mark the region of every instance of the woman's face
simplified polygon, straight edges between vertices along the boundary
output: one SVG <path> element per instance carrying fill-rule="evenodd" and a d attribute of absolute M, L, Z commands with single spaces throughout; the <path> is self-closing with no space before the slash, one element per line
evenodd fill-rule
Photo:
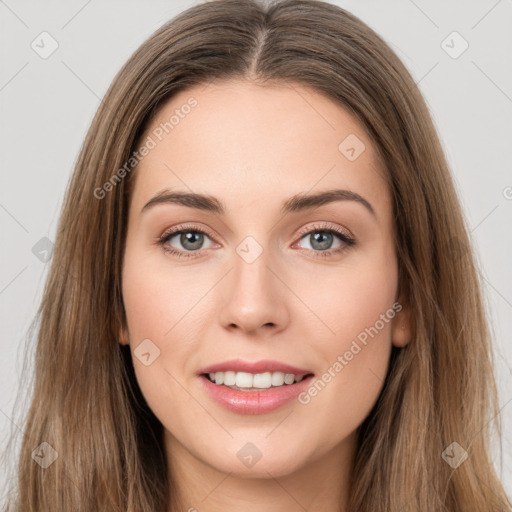
<path fill-rule="evenodd" d="M 397 261 L 394 248 L 391 198 L 373 144 L 360 124 L 346 110 L 320 94 L 294 84 L 262 87 L 239 80 L 198 86 L 178 93 L 159 110 L 143 137 L 130 209 L 123 269 L 123 294 L 128 326 L 120 342 L 130 344 L 137 380 L 150 408 L 164 426 L 168 452 L 224 472 L 246 476 L 283 476 L 322 459 L 339 462 L 354 447 L 355 431 L 372 408 L 383 386 L 392 344 L 403 345 L 409 340 L 406 309 L 397 296 Z"/>

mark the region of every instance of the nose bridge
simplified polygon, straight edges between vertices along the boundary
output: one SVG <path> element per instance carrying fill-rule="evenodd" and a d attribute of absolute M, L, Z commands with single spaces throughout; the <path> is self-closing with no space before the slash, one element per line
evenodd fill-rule
<path fill-rule="evenodd" d="M 233 275 L 235 291 L 240 296 L 256 297 L 259 293 L 269 293 L 269 288 L 271 285 L 269 278 L 270 270 L 270 254 L 268 249 L 265 249 L 254 241 L 248 240 L 244 240 L 236 249 L 236 255 L 233 262 L 235 266 Z"/>

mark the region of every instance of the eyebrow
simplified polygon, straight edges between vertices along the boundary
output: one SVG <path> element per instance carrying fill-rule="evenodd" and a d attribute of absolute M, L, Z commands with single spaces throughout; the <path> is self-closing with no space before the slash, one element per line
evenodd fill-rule
<path fill-rule="evenodd" d="M 362 196 L 352 191 L 340 189 L 336 189 L 312 194 L 298 194 L 291 197 L 284 201 L 281 208 L 281 214 L 289 213 L 307 210 L 319 207 L 323 205 L 338 201 L 353 201 L 362 205 L 376 218 L 376 214 L 371 204 Z M 140 213 L 142 213 L 157 205 L 164 204 L 176 204 L 222 215 L 225 214 L 226 209 L 222 202 L 212 196 L 202 194 L 176 191 L 172 191 L 165 189 L 153 197 L 145 204 Z"/>

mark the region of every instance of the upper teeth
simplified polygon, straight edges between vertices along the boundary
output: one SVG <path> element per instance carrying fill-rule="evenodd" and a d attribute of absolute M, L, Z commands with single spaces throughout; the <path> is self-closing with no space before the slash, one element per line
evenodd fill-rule
<path fill-rule="evenodd" d="M 269 388 L 272 386 L 281 386 L 284 384 L 292 384 L 301 381 L 304 375 L 286 374 L 282 372 L 268 372 L 256 374 L 245 372 L 226 371 L 222 372 L 209 373 L 210 380 L 219 385 L 223 384 L 227 386 L 235 386 L 241 388 L 258 388 L 262 389 Z"/>

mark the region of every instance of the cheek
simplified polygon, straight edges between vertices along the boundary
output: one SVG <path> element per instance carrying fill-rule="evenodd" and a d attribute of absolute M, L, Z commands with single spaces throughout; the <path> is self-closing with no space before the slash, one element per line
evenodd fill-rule
<path fill-rule="evenodd" d="M 313 273 L 308 269 L 296 269 L 294 290 L 307 306 L 311 314 L 310 322 L 315 325 L 315 349 L 321 348 L 330 357 L 366 329 L 374 325 L 379 319 L 394 304 L 397 288 L 397 263 L 391 246 L 365 254 L 355 254 L 337 267 L 326 268 L 322 267 Z M 386 321 L 384 325 L 379 321 L 378 328 L 383 339 L 390 336 L 391 323 Z"/>
<path fill-rule="evenodd" d="M 127 320 L 130 346 L 136 376 L 141 390 L 151 408 L 160 419 L 171 402 L 175 406 L 179 406 L 181 400 L 186 407 L 186 400 L 180 386 L 182 379 L 180 375 L 192 373 L 191 363 L 197 348 L 196 344 L 200 336 L 197 330 L 201 325 L 200 317 L 201 307 L 193 307 L 205 293 L 206 284 L 201 285 L 198 281 L 190 280 L 183 282 L 183 273 L 169 271 L 169 267 L 162 269 L 158 261 L 152 260 L 141 251 L 127 252 L 123 270 L 123 299 Z"/>
<path fill-rule="evenodd" d="M 190 330 L 190 326 L 194 324 L 197 313 L 195 306 L 208 290 L 207 283 L 196 277 L 192 278 L 180 268 L 173 268 L 167 261 L 165 257 L 159 254 L 148 254 L 144 249 L 132 248 L 127 251 L 123 269 L 123 298 L 131 341 L 136 344 L 145 338 L 149 338 L 164 348 L 174 338 L 179 334 L 182 346 L 187 346 L 187 338 L 193 338 L 193 334 Z M 181 338 L 184 324 L 187 326 L 188 337 Z"/>
<path fill-rule="evenodd" d="M 397 278 L 396 262 L 393 251 L 389 250 L 379 257 L 360 260 L 352 267 L 341 267 L 327 277 L 325 273 L 308 280 L 315 283 L 315 287 L 308 290 L 305 282 L 302 290 L 303 296 L 317 318 L 313 319 L 316 329 L 310 331 L 312 341 L 309 349 L 320 357 L 322 371 L 310 387 L 299 399 L 303 406 L 314 412 L 319 424 L 326 424 L 325 441 L 347 436 L 363 422 L 376 401 L 384 383 L 391 351 L 392 321 L 399 307 L 395 301 Z"/>

